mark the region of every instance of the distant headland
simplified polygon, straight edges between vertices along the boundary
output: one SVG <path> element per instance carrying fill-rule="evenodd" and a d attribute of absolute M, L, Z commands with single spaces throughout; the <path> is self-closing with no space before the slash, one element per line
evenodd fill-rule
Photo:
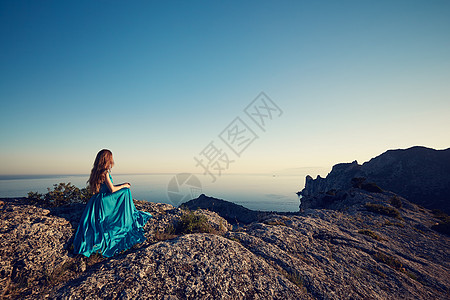
<path fill-rule="evenodd" d="M 310 176 L 306 176 L 305 187 L 300 193 L 303 198 L 301 206 L 303 209 L 316 206 L 310 202 L 311 196 L 326 192 L 336 190 L 352 188 L 352 178 L 363 178 L 367 182 L 374 183 L 382 189 L 394 192 L 417 204 L 430 209 L 439 209 L 450 214 L 450 148 L 443 150 L 437 150 L 424 147 L 416 146 L 407 149 L 389 150 L 382 154 L 361 165 L 354 161 L 350 163 L 342 163 L 334 165 L 331 172 L 324 178 L 317 176 L 316 180 Z"/>

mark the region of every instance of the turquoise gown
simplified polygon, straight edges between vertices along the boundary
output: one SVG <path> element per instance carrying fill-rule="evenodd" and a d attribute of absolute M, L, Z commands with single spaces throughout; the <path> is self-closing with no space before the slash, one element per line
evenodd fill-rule
<path fill-rule="evenodd" d="M 136 244 L 142 242 L 146 239 L 144 235 L 143 227 L 152 216 L 150 213 L 137 210 L 133 202 L 130 190 L 129 188 L 124 188 L 112 193 L 110 191 L 104 182 L 102 182 L 99 193 L 93 195 L 88 202 L 82 215 L 73 243 L 75 254 L 82 254 L 88 257 L 93 253 L 98 252 L 106 257 L 110 257 L 122 251 L 130 248 Z M 112 176 L 108 174 L 111 179 L 112 182 Z"/>

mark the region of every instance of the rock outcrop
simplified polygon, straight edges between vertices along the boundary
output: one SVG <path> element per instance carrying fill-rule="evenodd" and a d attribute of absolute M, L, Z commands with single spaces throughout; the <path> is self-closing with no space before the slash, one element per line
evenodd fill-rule
<path fill-rule="evenodd" d="M 144 226 L 148 240 L 112 258 L 105 258 L 95 254 L 88 258 L 71 253 L 71 242 L 83 208 L 83 204 L 74 204 L 61 207 L 39 207 L 27 204 L 26 199 L 1 199 L 0 210 L 0 297 L 7 299 L 90 299 L 94 298 L 115 299 L 345 299 L 447 299 L 450 292 L 450 238 L 429 229 L 438 221 L 432 213 L 390 192 L 372 193 L 359 189 L 342 190 L 346 197 L 335 194 L 332 209 L 309 209 L 297 214 L 271 213 L 255 222 L 232 229 L 229 223 L 216 213 L 202 209 L 192 212 L 205 217 L 215 233 L 176 234 L 171 230 L 187 211 L 164 204 L 135 201 L 136 208 L 152 213 L 154 217 Z M 385 210 L 399 212 L 393 215 L 386 214 Z M 381 210 L 369 209 L 373 207 L 385 208 Z"/>
<path fill-rule="evenodd" d="M 258 221 L 266 216 L 272 214 L 269 212 L 251 210 L 241 205 L 236 204 L 228 201 L 211 197 L 202 194 L 197 198 L 184 203 L 179 207 L 190 209 L 190 210 L 203 209 L 215 212 L 219 214 L 229 222 L 233 224 L 247 224 Z"/>
<path fill-rule="evenodd" d="M 308 202 L 311 196 L 334 190 L 344 190 L 350 188 L 352 178 L 363 177 L 369 182 L 374 182 L 382 189 L 394 192 L 413 202 L 430 209 L 440 209 L 450 214 L 450 148 L 445 150 L 438 150 L 422 147 L 413 147 L 408 149 L 390 150 L 360 165 L 355 161 L 351 163 L 343 163 L 333 166 L 332 170 L 325 179 L 318 176 L 315 180 L 307 175 L 305 186 L 301 193 L 304 198 L 302 202 L 302 208 L 315 207 Z"/>
<path fill-rule="evenodd" d="M 240 244 L 220 236 L 209 234 L 190 234 L 167 241 L 160 242 L 130 253 L 123 257 L 118 257 L 111 259 L 99 266 L 90 270 L 80 278 L 59 287 L 52 296 L 65 299 L 105 298 L 110 299 L 146 299 L 150 298 L 163 299 L 197 299 L 202 298 L 219 299 L 228 299 L 252 297 L 262 299 L 276 298 L 281 299 L 296 299 L 307 298 L 304 293 L 263 259 L 257 256 Z"/>

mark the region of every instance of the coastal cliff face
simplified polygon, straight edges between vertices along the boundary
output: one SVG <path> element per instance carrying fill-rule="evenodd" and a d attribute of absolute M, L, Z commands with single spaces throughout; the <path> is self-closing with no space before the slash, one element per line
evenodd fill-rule
<path fill-rule="evenodd" d="M 341 190 L 350 188 L 352 178 L 359 177 L 365 177 L 367 182 L 373 182 L 384 190 L 392 191 L 404 197 L 410 201 L 430 209 L 440 209 L 450 214 L 450 148 L 445 150 L 436 150 L 423 147 L 413 147 L 408 149 L 390 150 L 360 165 L 356 162 L 338 164 L 333 167 L 331 172 L 324 179 L 319 176 L 315 179 L 309 176 L 306 177 L 305 187 L 301 192 L 302 198 L 302 208 L 314 207 L 314 203 L 310 203 L 311 196 L 334 190 Z"/>
<path fill-rule="evenodd" d="M 152 213 L 154 217 L 145 227 L 147 240 L 111 259 L 95 255 L 88 258 L 73 254 L 70 247 L 83 207 L 82 203 L 46 208 L 27 204 L 26 199 L 4 199 L 0 207 L 0 297 L 7 299 L 90 299 L 94 298 L 111 299 L 248 299 L 446 299 L 450 292 L 450 238 L 429 229 L 438 221 L 432 213 L 390 192 L 372 193 L 358 189 L 349 189 L 345 198 L 346 208 L 336 204 L 334 209 L 308 209 L 302 213 L 270 213 L 258 215 L 258 219 L 246 225 L 230 227 L 226 209 L 222 215 L 204 209 L 196 210 L 194 214 L 205 218 L 212 229 L 209 233 L 184 234 L 171 230 L 187 212 L 169 205 L 135 201 L 137 208 Z M 388 215 L 372 211 L 367 203 L 392 211 L 392 197 L 402 204 L 396 214 Z M 235 213 L 234 207 L 227 212 Z M 334 195 L 340 199 L 343 195 Z"/>

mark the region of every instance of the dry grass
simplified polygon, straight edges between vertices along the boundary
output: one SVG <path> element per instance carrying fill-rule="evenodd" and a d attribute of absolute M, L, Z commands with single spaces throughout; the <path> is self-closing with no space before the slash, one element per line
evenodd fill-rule
<path fill-rule="evenodd" d="M 154 239 L 157 241 L 163 241 L 172 239 L 178 237 L 177 233 L 176 235 L 175 232 L 175 227 L 174 229 L 173 225 L 169 224 L 165 229 L 164 231 L 155 231 L 153 235 Z"/>
<path fill-rule="evenodd" d="M 379 204 L 370 203 L 366 203 L 365 206 L 366 209 L 371 212 L 384 215 L 402 220 L 402 218 L 399 211 L 397 209 Z"/>
<path fill-rule="evenodd" d="M 398 271 L 404 272 L 404 269 L 402 264 L 399 260 L 394 257 L 379 251 L 373 254 L 372 253 L 373 258 L 379 262 L 383 263 Z"/>
<path fill-rule="evenodd" d="M 265 224 L 274 226 L 278 225 L 283 226 L 287 226 L 282 220 L 278 219 L 274 220 L 272 220 L 264 222 Z"/>
<path fill-rule="evenodd" d="M 359 230 L 358 233 L 368 236 L 374 239 L 379 241 L 383 241 L 384 239 L 376 233 L 370 230 L 366 229 L 361 229 L 363 230 Z"/>
<path fill-rule="evenodd" d="M 389 221 L 387 221 L 382 225 L 389 226 L 394 226 L 401 227 L 401 228 L 405 227 L 405 225 L 401 223 L 397 222 L 394 222 L 394 223 L 388 220 Z"/>

